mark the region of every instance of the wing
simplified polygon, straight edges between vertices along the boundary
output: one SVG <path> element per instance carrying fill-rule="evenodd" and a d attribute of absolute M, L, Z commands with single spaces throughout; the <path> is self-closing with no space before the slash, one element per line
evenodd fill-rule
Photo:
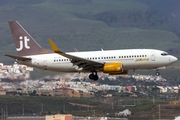
<path fill-rule="evenodd" d="M 101 70 L 104 64 L 103 62 L 95 61 L 93 61 L 86 59 L 76 56 L 68 54 L 65 53 L 59 50 L 55 44 L 50 38 L 49 41 L 51 47 L 54 52 L 65 57 L 70 59 L 73 64 L 73 65 L 77 65 L 79 68 L 83 68 L 83 70 L 88 71 Z"/>
<path fill-rule="evenodd" d="M 12 55 L 8 54 L 3 54 L 6 56 L 10 57 L 14 59 L 26 61 L 24 60 L 31 60 L 31 58 L 29 58 L 21 56 Z"/>

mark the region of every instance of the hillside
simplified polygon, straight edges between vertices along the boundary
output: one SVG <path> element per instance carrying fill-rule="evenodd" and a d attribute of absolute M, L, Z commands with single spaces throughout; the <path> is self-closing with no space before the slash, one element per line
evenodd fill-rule
<path fill-rule="evenodd" d="M 180 34 L 180 21 L 179 23 L 180 16 L 179 11 L 180 5 L 180 1 L 178 0 L 168 1 L 170 0 L 135 0 L 141 2 L 148 5 L 150 7 L 159 15 L 161 16 L 161 19 L 162 17 L 164 21 L 168 22 L 168 24 L 170 24 L 174 29 L 175 27 L 175 32 L 179 34 Z"/>
<path fill-rule="evenodd" d="M 175 32 L 173 27 L 166 21 L 147 4 L 137 0 L 136 1 L 132 0 L 115 0 L 111 1 L 107 0 L 62 0 L 56 0 L 52 1 L 48 0 L 39 0 L 38 2 L 35 0 L 28 1 L 18 0 L 8 0 L 5 2 L 0 2 L 0 17 L 1 15 L 0 24 L 0 32 L 1 42 L 0 46 L 1 54 L 6 53 L 11 53 L 16 54 L 14 45 L 7 21 L 13 19 L 18 21 L 37 41 L 41 45 L 46 48 L 50 48 L 49 44 L 47 41 L 48 38 L 52 38 L 63 51 L 72 51 L 75 46 L 79 51 L 86 50 L 98 50 L 102 48 L 106 50 L 107 49 L 137 48 L 153 48 L 165 50 L 178 55 L 179 46 L 180 46 L 179 38 Z M 0 58 L 0 62 L 10 63 L 14 62 L 9 58 L 2 56 Z"/>

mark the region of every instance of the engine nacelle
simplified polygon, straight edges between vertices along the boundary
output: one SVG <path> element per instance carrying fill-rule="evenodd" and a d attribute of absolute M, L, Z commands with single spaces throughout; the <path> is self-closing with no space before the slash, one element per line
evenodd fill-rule
<path fill-rule="evenodd" d="M 117 73 L 123 72 L 123 67 L 122 63 L 118 62 L 113 62 L 109 63 L 105 63 L 103 68 L 103 72 L 106 73 L 110 73 L 119 72 Z"/>
<path fill-rule="evenodd" d="M 110 75 L 124 75 L 129 73 L 127 72 L 129 71 L 125 70 L 122 72 L 112 72 L 108 74 Z"/>

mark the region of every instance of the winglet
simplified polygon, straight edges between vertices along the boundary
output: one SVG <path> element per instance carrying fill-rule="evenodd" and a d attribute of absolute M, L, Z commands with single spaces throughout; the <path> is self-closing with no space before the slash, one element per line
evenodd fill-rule
<path fill-rule="evenodd" d="M 55 53 L 64 53 L 62 52 L 61 52 L 52 40 L 53 39 L 49 39 L 49 42 L 52 49 Z"/>
<path fill-rule="evenodd" d="M 78 52 L 77 48 L 74 47 L 73 50 L 74 48 L 74 52 Z"/>

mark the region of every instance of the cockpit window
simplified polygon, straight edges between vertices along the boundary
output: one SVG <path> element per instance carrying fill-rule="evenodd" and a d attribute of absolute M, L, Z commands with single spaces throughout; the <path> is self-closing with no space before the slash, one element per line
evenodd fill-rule
<path fill-rule="evenodd" d="M 162 56 L 167 56 L 169 54 L 166 52 L 161 53 Z"/>

